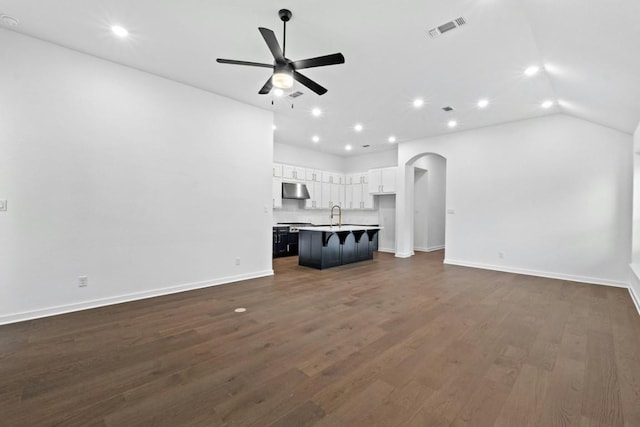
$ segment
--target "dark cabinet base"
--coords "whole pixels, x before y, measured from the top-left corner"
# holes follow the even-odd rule
[[[289,232],[289,227],[285,226],[280,227],[273,227],[273,253],[272,251],[273,258],[299,255],[298,254],[298,232],[293,233]]]
[[[299,230],[299,265],[320,269],[328,268],[341,265],[372,259],[374,251],[377,247],[378,228],[369,230],[347,231],[319,231]]]

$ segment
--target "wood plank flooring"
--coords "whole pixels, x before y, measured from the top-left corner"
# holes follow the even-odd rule
[[[275,276],[0,327],[0,426],[9,426],[417,426],[640,426],[640,319],[626,290],[447,265],[442,265],[442,251],[401,259],[379,252],[372,261],[321,271],[296,266],[297,257],[274,260]],[[246,313],[234,313],[236,307],[247,307]]]

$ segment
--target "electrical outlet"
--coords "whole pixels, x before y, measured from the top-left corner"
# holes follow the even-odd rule
[[[79,276],[78,279],[78,287],[87,287],[88,285],[88,276]]]
[[[236,266],[240,265],[240,259],[238,256],[235,260],[235,265],[238,265]]]

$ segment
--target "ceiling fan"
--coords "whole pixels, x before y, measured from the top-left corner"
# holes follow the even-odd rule
[[[216,62],[220,63],[240,65],[269,68],[273,69],[273,74],[259,91],[259,94],[268,94],[274,86],[281,89],[288,89],[293,86],[294,80],[297,81],[319,95],[325,94],[328,90],[297,71],[308,68],[340,64],[345,62],[344,56],[340,53],[333,54],[295,61],[292,61],[285,56],[286,40],[286,25],[292,16],[292,12],[287,9],[280,9],[279,16],[284,23],[283,40],[282,50],[273,31],[259,26],[259,30],[262,35],[274,58],[273,64],[259,63],[218,58]]]

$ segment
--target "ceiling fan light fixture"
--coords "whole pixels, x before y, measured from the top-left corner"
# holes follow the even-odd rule
[[[113,25],[111,28],[112,32],[116,35],[121,38],[125,38],[129,35],[129,31],[125,28],[119,25]]]
[[[294,79],[292,73],[289,73],[280,71],[273,74],[272,79],[272,83],[274,87],[281,89],[288,89],[292,88],[294,83]]]
[[[524,73],[526,77],[531,77],[535,75],[540,71],[540,67],[536,65],[532,65],[525,69]]]

